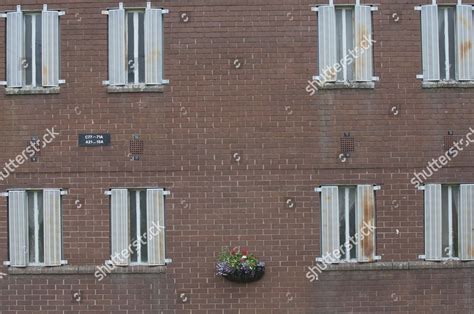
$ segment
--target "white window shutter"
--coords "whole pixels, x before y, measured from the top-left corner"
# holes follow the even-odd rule
[[[9,213],[8,215],[9,219],[9,232],[10,266],[15,267],[26,267],[29,259],[28,238],[28,216],[27,195],[25,191],[9,191],[8,195]]]
[[[47,266],[61,266],[62,250],[62,232],[61,209],[61,191],[58,189],[45,189],[43,193],[44,227],[44,264]]]
[[[369,229],[369,225],[375,227],[375,194],[373,185],[359,185],[357,188],[356,215],[356,232],[358,232],[361,238],[363,232],[364,239],[357,242],[356,250],[357,262],[371,262],[375,260],[376,242],[376,236],[375,231]],[[368,233],[368,236],[364,235]]]
[[[425,187],[425,194],[424,198],[425,202],[425,260],[438,260],[442,259],[442,188],[440,184],[427,184]]]
[[[45,87],[54,87],[59,85],[59,70],[60,66],[59,53],[59,11],[53,11],[43,10],[42,13],[42,85]]]
[[[330,5],[326,6],[319,6],[318,9],[318,53],[319,75],[321,81],[336,82],[337,74],[333,68],[337,63],[337,54],[336,45],[337,41],[336,32],[336,20],[335,5]]]
[[[145,19],[144,21],[145,25],[144,29],[145,47],[145,83],[149,85],[163,84],[163,13],[161,9],[157,9],[147,8],[145,11]]]
[[[112,257],[116,256],[115,263],[116,261],[118,266],[127,266],[129,263],[129,259],[127,259],[120,253],[124,250],[128,251],[130,243],[129,238],[129,194],[127,189],[112,189],[111,194],[111,249]]]
[[[126,52],[125,27],[125,10],[121,7],[117,9],[109,10],[108,27],[109,46],[108,50],[109,56],[109,84],[113,86],[125,85],[126,83],[127,63],[125,54]]]
[[[373,81],[373,61],[372,32],[372,10],[370,6],[360,5],[355,5],[355,47],[358,47],[359,57],[355,59],[355,81],[366,82]]]
[[[459,225],[459,232],[460,246],[459,255],[461,260],[474,260],[474,185],[470,184],[468,185],[461,185],[460,190],[460,196]]]
[[[321,189],[321,249],[322,257],[329,255],[332,256],[334,251],[339,249],[340,245],[339,224],[339,203],[338,186],[323,186]]]
[[[149,189],[147,192],[147,223],[148,257],[148,263],[150,266],[159,265],[165,265],[165,233],[164,226],[165,228],[164,215],[164,191],[161,189]]]
[[[439,48],[438,16],[438,6],[434,4],[432,5],[426,5],[422,6],[421,13],[422,35],[422,45],[423,79],[425,81],[440,81]]]
[[[473,11],[471,5],[459,5],[456,6],[456,45],[456,79],[460,81],[469,81],[474,79],[474,48],[472,47],[473,37]]]
[[[23,14],[19,9],[18,11],[7,13],[7,42],[6,47],[7,53],[6,57],[7,65],[7,87],[22,87],[23,83],[23,63],[24,55],[23,53],[24,49]]]

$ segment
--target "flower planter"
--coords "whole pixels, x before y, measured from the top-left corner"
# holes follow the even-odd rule
[[[222,252],[216,265],[217,275],[221,276],[230,281],[241,283],[247,283],[256,281],[262,278],[265,272],[265,264],[257,260],[253,254],[249,254],[248,249],[238,247],[234,247],[233,249]]]
[[[243,283],[247,283],[256,281],[260,280],[263,276],[265,272],[265,266],[258,266],[254,271],[246,272],[238,270],[235,270],[234,272],[222,276],[226,279],[233,282]]]

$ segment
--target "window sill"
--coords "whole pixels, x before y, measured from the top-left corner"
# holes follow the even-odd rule
[[[128,85],[124,86],[107,86],[107,92],[110,93],[141,93],[145,92],[158,93],[163,93],[164,91],[164,85]]]
[[[48,94],[59,94],[60,92],[60,87],[29,87],[15,88],[7,87],[5,90],[6,95],[27,95]]]
[[[23,268],[16,268],[10,267],[6,270],[8,275],[63,275],[94,274],[98,271],[100,266],[76,266],[66,265],[68,266],[48,267],[34,267],[34,266]],[[117,267],[110,272],[113,274],[156,274],[165,273],[166,269],[166,266],[130,266],[126,267]]]
[[[385,262],[375,261],[377,262],[365,263],[351,263],[331,264],[326,266],[328,266],[326,271],[360,271],[383,270],[406,270],[429,269],[447,269],[470,268],[474,268],[474,262],[463,262],[459,261],[441,262],[416,261],[402,262]]]
[[[375,83],[373,82],[326,82],[325,84],[319,85],[318,84],[318,89],[326,90],[339,89],[374,89],[375,87]]]
[[[424,81],[422,83],[422,87],[427,89],[438,88],[473,88],[474,86],[474,81]]]

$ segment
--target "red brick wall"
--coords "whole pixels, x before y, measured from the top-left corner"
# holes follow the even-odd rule
[[[320,184],[380,183],[383,189],[377,192],[377,252],[385,262],[415,261],[423,251],[423,194],[409,183],[414,170],[421,171],[431,159],[442,154],[443,137],[449,130],[463,136],[473,124],[473,89],[447,89],[423,90],[415,76],[421,72],[419,13],[412,8],[429,2],[378,0],[379,11],[374,13],[375,73],[381,79],[374,90],[319,91],[311,98],[304,89],[316,70],[316,16],[309,8],[327,1],[224,0],[152,2],[171,10],[165,18],[165,77],[171,81],[163,93],[108,94],[101,82],[107,79],[107,19],[100,11],[118,4],[112,1],[48,1],[49,8],[67,11],[61,19],[61,77],[67,80],[59,95],[7,96],[0,92],[0,132],[1,138],[0,163],[19,155],[32,135],[41,135],[54,125],[61,135],[41,152],[39,162],[27,162],[0,184],[1,190],[26,187],[58,187],[70,190],[64,198],[64,254],[70,265],[101,265],[109,254],[109,199],[102,192],[112,187],[160,186],[173,192],[166,202],[167,257],[174,259],[163,275],[123,274],[110,276],[100,283],[91,275],[9,275],[0,281],[0,313],[64,312],[91,313],[241,313],[333,313],[354,312],[468,313],[473,307],[472,269],[442,269],[346,271],[326,272],[312,285],[306,277],[306,269],[319,254],[319,195],[312,190]],[[214,276],[214,265],[218,252],[226,245],[247,245],[267,263],[267,273],[261,281],[247,286],[230,283]],[[469,147],[444,169],[431,178],[433,182],[473,182],[472,151]],[[84,132],[111,132],[112,146],[101,148],[82,148],[77,145],[77,134]],[[7,210],[5,197],[0,199],[0,260],[7,260]],[[339,161],[339,138],[347,131],[355,138],[355,151],[346,163]],[[140,161],[130,161],[127,142],[137,133],[145,143],[145,153]],[[27,9],[40,9],[42,1],[1,1],[0,10],[11,10],[19,3]],[[5,60],[5,21],[0,19],[0,60]],[[295,197],[296,206],[290,209],[285,206],[285,197]],[[125,1],[126,6],[144,6],[146,1]],[[82,302],[74,302],[72,293],[82,290]],[[389,114],[394,105],[401,106],[399,116]],[[0,78],[5,78],[5,63],[0,61]],[[185,24],[179,14],[186,11],[190,18]],[[393,12],[402,17],[397,24],[391,19]],[[184,304],[179,297],[183,292],[188,299]],[[233,160],[234,153],[241,155],[238,163]],[[234,69],[236,58],[242,66]]]

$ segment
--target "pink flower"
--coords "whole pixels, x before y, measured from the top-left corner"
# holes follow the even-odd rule
[[[238,247],[233,247],[235,248],[232,248],[230,253],[234,256],[238,253],[239,249]]]

